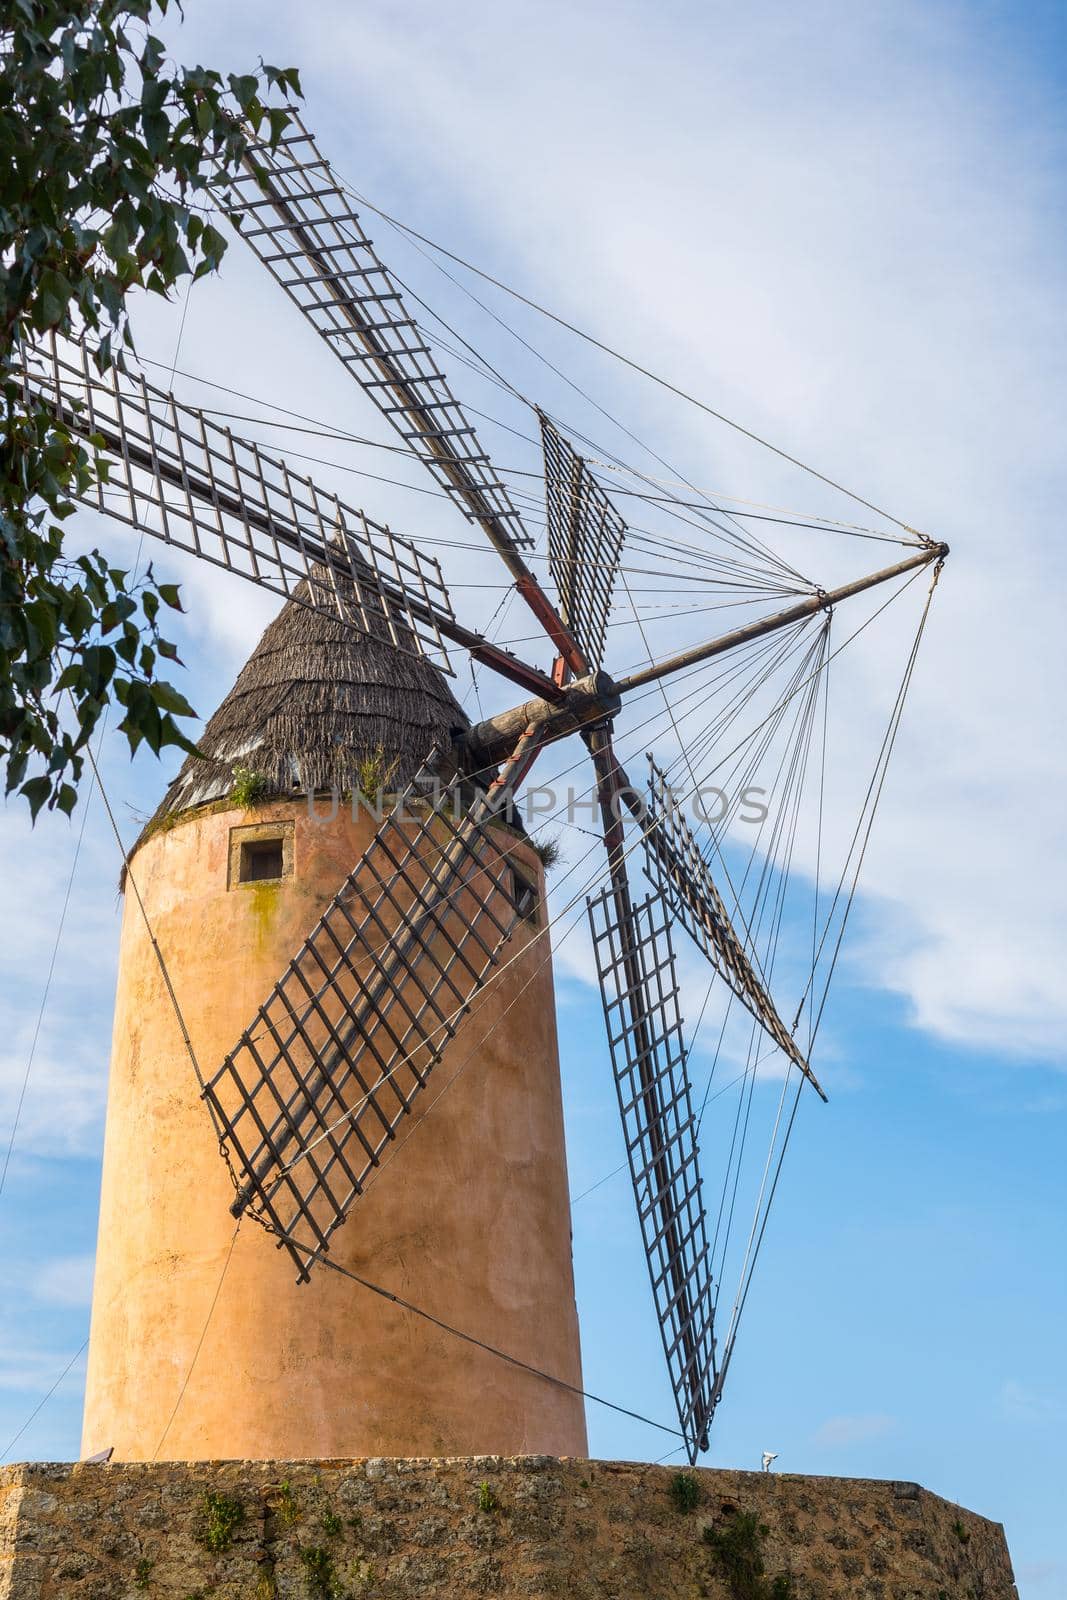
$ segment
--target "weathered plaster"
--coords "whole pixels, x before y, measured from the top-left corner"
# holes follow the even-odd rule
[[[233,1248],[233,1190],[134,894],[127,892],[120,954],[83,1442],[85,1456],[113,1445],[117,1459],[248,1457],[258,1459],[504,1450],[585,1451],[584,1417],[579,1397],[460,1341],[321,1267],[299,1288],[291,1261],[253,1221],[244,1220]],[[550,949],[548,935],[522,923],[507,946],[501,977],[485,988],[331,1247],[334,1259],[445,1321],[574,1386],[581,1380]],[[131,865],[205,1077],[214,1073],[367,845],[375,821],[341,807],[331,821],[316,822],[303,802],[271,802],[250,812],[213,807],[146,838]],[[231,831],[281,823],[291,832],[291,877],[230,887]],[[510,836],[518,861],[543,894],[541,867],[529,844]]]

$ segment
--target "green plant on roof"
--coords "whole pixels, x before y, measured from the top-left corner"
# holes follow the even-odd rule
[[[551,870],[558,865],[561,859],[561,849],[559,837],[550,839],[540,840],[530,840],[531,846],[546,872]]]
[[[389,784],[395,776],[400,763],[399,756],[389,759],[386,754],[383,746],[379,743],[373,751],[366,752],[359,760],[356,767],[356,782],[360,793],[368,800],[375,800],[387,790]]]
[[[267,779],[262,773],[241,764],[233,766],[233,782],[230,793],[230,798],[236,806],[245,809],[251,809],[260,803],[266,795]]]

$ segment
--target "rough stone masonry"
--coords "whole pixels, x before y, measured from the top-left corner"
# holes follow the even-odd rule
[[[530,1456],[435,1459],[79,1465],[31,1464],[0,1469],[0,1600],[381,1600],[565,1597],[584,1600],[1017,1600],[1003,1528],[909,1483],[704,1470],[682,1475],[675,1467]]]

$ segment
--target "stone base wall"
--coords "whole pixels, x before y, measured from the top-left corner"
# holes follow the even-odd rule
[[[577,1600],[1017,1600],[1003,1528],[909,1483],[704,1470],[682,1475],[671,1467],[547,1457],[487,1458],[14,1466],[0,1469],[0,1600],[416,1600],[565,1596]]]

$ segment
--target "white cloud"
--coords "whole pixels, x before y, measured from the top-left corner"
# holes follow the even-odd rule
[[[70,1352],[43,1350],[37,1345],[29,1347],[0,1340],[0,1390],[23,1390],[29,1393],[49,1390],[70,1358]],[[83,1353],[73,1364],[62,1381],[72,1387],[83,1379],[86,1358]]]
[[[814,1441],[817,1446],[828,1449],[844,1448],[883,1436],[895,1429],[896,1419],[888,1415],[874,1414],[843,1415],[830,1418],[823,1422],[814,1435]]]
[[[1020,1583],[1026,1586],[1032,1585],[1045,1587],[1054,1583],[1063,1582],[1067,1577],[1067,1570],[1062,1563],[1053,1561],[1041,1561],[1037,1562],[1023,1563],[1017,1567],[1017,1575]],[[1056,1591],[1061,1595],[1067,1593],[1067,1589],[1060,1588]]]
[[[1050,1393],[1047,1389],[1029,1384],[1016,1379],[1006,1379],[1003,1384],[999,1395],[1000,1408],[1004,1416],[1013,1421],[1031,1424],[1058,1422],[1067,1419],[1067,1406],[1062,1397]]]
[[[843,15],[839,7],[765,7],[738,30],[725,11],[685,12],[667,34],[650,11],[548,5],[437,15],[411,4],[372,7],[356,34],[338,8],[328,34],[331,72],[344,71],[380,113],[394,170],[421,175],[419,223],[449,238],[473,229],[507,276],[650,365],[953,543],[863,883],[885,903],[899,941],[866,940],[858,974],[905,997],[916,1025],[948,1039],[1020,1054],[1060,1055],[1067,1005],[1061,980],[1066,938],[1057,909],[1067,892],[1058,798],[1065,775],[1055,543],[1063,483],[1057,393],[1064,368],[1057,240],[1042,224],[1051,172],[1039,163],[951,11],[908,5]],[[714,482],[764,500],[787,488],[780,469],[683,409],[656,396],[602,363],[598,388],[638,423]],[[853,727],[869,728],[903,641],[893,637],[845,690]],[[355,176],[369,161],[336,133],[337,164]],[[793,479],[788,503],[826,504],[826,490]],[[538,341],[583,363],[582,353],[536,323]],[[565,23],[569,49],[562,60],[554,42]],[[313,115],[326,126],[334,119],[328,99]]]
[[[25,1156],[51,1157],[95,1154],[99,1146],[106,1097],[107,1053],[91,1030],[87,1038],[80,1035],[77,1014],[66,1013],[49,1024],[56,1041],[38,1045],[27,1082],[29,1034],[16,1035],[18,1050],[0,1049],[0,1125],[5,1131],[5,1152],[24,1083],[26,1088],[15,1138],[13,1162]]]
[[[298,22],[290,6],[189,6],[183,52],[238,61],[263,51],[307,66],[308,117],[341,172],[387,200],[398,191],[410,216],[601,336],[953,544],[865,873],[868,914],[847,952],[852,977],[904,997],[916,1026],[950,1040],[1024,1054],[1059,1055],[1067,1021],[1067,938],[1058,909],[1067,895],[1060,798],[1067,771],[1061,689],[1067,652],[1058,612],[1058,523],[1063,502],[1058,390],[1064,364],[1057,247],[1046,202],[1055,161],[1041,162],[992,88],[956,11],[913,4],[867,8],[765,6],[740,26],[726,7],[682,8],[669,31],[653,8],[509,4],[488,12],[466,0],[444,13],[408,2],[368,5],[355,26],[348,8],[328,3]],[[195,287],[179,366],[377,436],[370,409],[255,263],[236,247],[219,282]],[[114,981],[116,855],[102,825],[90,831],[64,940],[64,983],[53,992],[54,1032],[43,1035],[18,1148],[83,1150],[98,1134],[106,1063],[80,1042],[83,999],[106,1008]],[[699,481],[756,500],[832,509],[830,494],[504,301],[493,301],[508,319]],[[51,822],[31,836],[14,808],[1,820],[7,890],[19,913],[0,922],[0,950],[23,1021],[0,1052],[0,1113],[13,1106],[73,841]],[[187,584],[193,662],[208,710],[275,605],[236,581],[160,551]],[[835,760],[850,774],[828,821],[839,843],[866,773],[851,735],[874,732],[874,712],[900,662],[904,635],[891,631],[841,682],[843,736]],[[403,529],[457,531],[445,506],[315,467],[315,474]],[[599,435],[612,430],[493,329],[491,354]],[[140,347],[163,359],[173,357],[180,308],[143,307]],[[578,907],[579,929],[557,945],[557,974],[587,983],[594,977]],[[448,572],[464,581],[498,578],[490,558],[446,551]],[[497,591],[457,588],[464,614],[495,608]],[[165,774],[137,769],[137,800],[150,804]],[[700,1009],[700,979],[686,967],[686,1013]],[[180,393],[228,404],[179,379]],[[463,322],[481,340],[489,323]]]
[[[91,1304],[94,1263],[94,1256],[89,1253],[74,1256],[58,1257],[46,1262],[37,1272],[32,1283],[32,1294],[42,1303],[65,1307],[87,1307]]]

